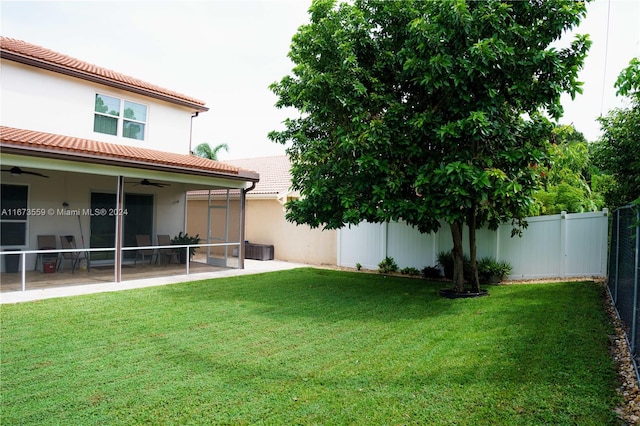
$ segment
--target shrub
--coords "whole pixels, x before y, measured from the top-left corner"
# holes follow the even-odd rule
[[[438,265],[444,269],[444,274],[446,278],[451,279],[453,278],[453,268],[454,270],[453,254],[452,250],[447,252],[443,251],[438,253],[437,258]],[[470,281],[472,276],[470,258],[465,253],[463,256],[463,273],[465,281]]]
[[[428,266],[422,269],[422,276],[427,279],[434,278],[440,278],[441,274],[440,269],[434,266]]]
[[[443,268],[444,272],[444,276],[449,279],[452,279],[453,275],[453,257],[451,251],[446,252],[442,251],[437,254],[437,265]]]
[[[171,244],[178,245],[190,245],[199,244],[201,240],[198,233],[196,236],[190,236],[186,233],[179,232],[179,234],[171,239]],[[189,257],[192,257],[195,253],[196,247],[189,247]],[[184,254],[186,258],[186,248],[182,248],[180,252],[184,251]]]
[[[420,271],[417,269],[413,267],[406,267],[400,270],[401,274],[405,275],[409,275],[414,276],[420,275]]]
[[[394,272],[398,271],[398,266],[394,260],[394,259],[388,256],[385,259],[378,264],[379,270],[378,268],[379,273],[387,273]]]
[[[355,264],[356,269],[359,271],[361,270],[362,266],[359,262]]]
[[[492,276],[502,280],[511,273],[512,267],[508,262],[504,261],[498,261],[491,257],[484,257],[479,259],[477,264],[478,270],[479,279],[486,282],[490,280]]]

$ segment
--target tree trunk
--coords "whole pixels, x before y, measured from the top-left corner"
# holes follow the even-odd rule
[[[454,246],[452,251],[454,267],[453,272],[453,280],[452,287],[454,291],[460,293],[464,292],[464,273],[463,250],[462,236],[463,222],[457,221],[449,225],[452,233],[453,246]]]
[[[470,263],[471,271],[471,286],[473,292],[478,292],[480,291],[477,263],[477,255],[476,232],[477,214],[475,208],[473,208],[473,212],[468,220],[469,236]]]

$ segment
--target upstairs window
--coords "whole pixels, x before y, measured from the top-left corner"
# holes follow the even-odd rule
[[[124,137],[139,140],[144,140],[147,117],[147,106],[137,103],[101,94],[96,94],[94,112],[94,132],[108,134],[116,136],[120,135]]]

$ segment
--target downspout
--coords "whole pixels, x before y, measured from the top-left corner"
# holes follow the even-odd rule
[[[199,112],[197,110],[192,116],[191,114],[190,122],[190,126],[189,145],[189,149],[188,153],[191,154],[193,154],[192,147],[192,134],[193,118],[197,117],[199,116]]]
[[[250,187],[241,189],[240,212],[241,216],[240,235],[239,265],[239,269],[244,269],[245,251],[245,232],[246,200],[246,194],[254,189],[257,183],[253,181]]]

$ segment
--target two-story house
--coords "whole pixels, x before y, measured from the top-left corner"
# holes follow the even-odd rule
[[[140,80],[24,41],[1,37],[0,135],[1,191],[0,243],[2,249],[37,250],[37,235],[73,235],[84,248],[113,248],[109,251],[91,253],[91,263],[115,263],[117,269],[135,256],[135,251],[121,249],[136,245],[135,235],[175,235],[186,230],[186,192],[193,190],[241,190],[242,196],[260,179],[257,173],[219,162],[193,156],[190,152],[192,124],[198,115],[208,110],[203,101]],[[226,243],[243,241],[242,228],[238,235],[229,235]],[[27,268],[33,268],[36,254],[29,254],[26,259]],[[243,211],[231,219],[243,224]],[[244,266],[241,255],[236,266]],[[222,259],[223,266],[227,266],[227,259]],[[224,223],[210,226],[229,226]]]

